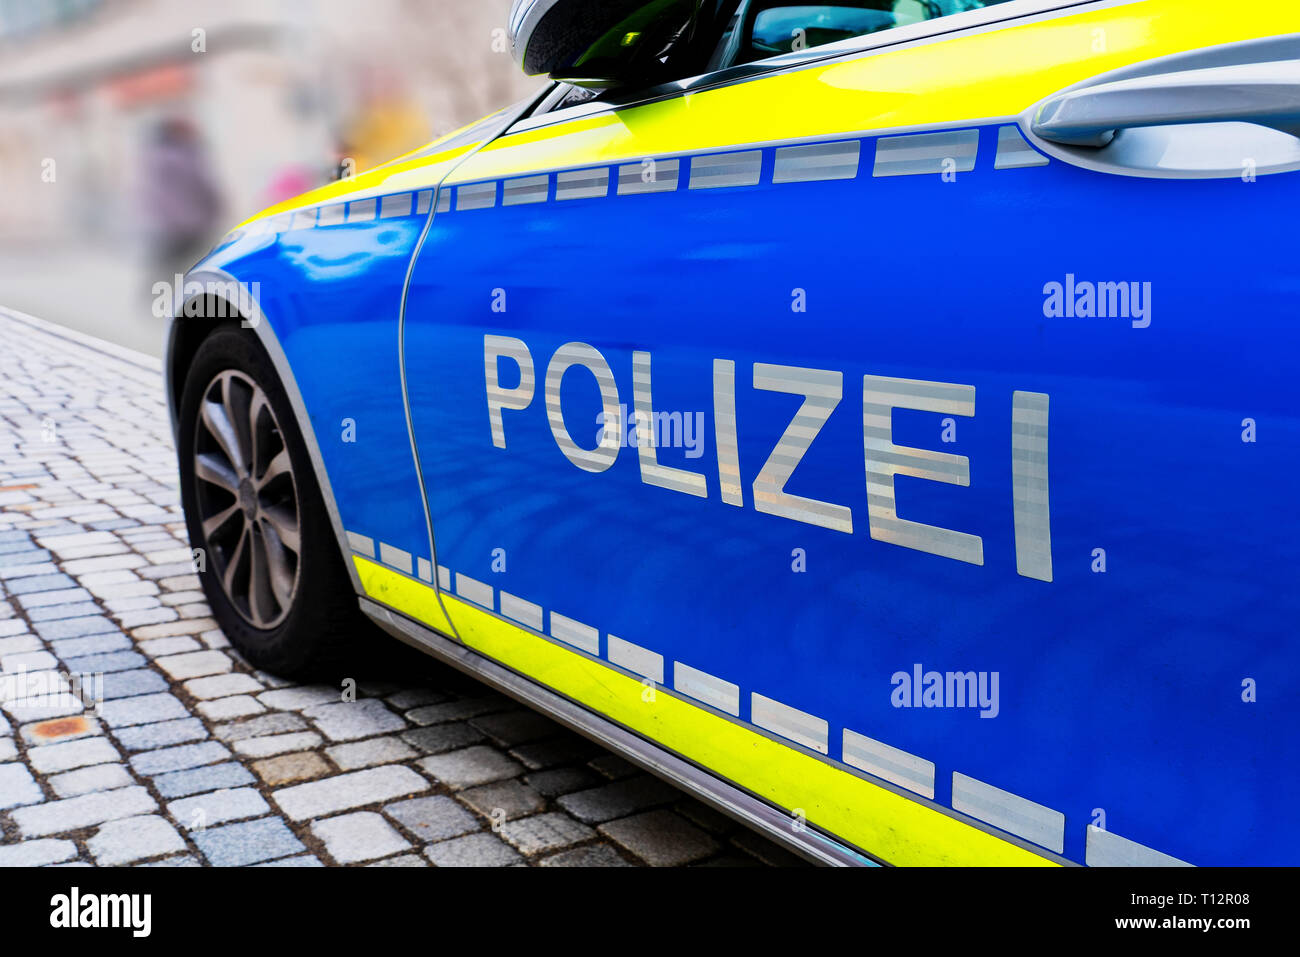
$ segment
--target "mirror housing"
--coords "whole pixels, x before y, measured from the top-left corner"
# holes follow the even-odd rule
[[[700,0],[513,0],[508,30],[512,56],[528,76],[546,75],[550,78],[597,90],[636,85],[653,81],[662,67],[662,52],[693,22]]]

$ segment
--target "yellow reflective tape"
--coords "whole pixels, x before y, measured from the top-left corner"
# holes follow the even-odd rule
[[[451,634],[453,630],[440,604],[435,590],[383,566],[354,554],[352,557],[366,595],[372,599],[400,610],[405,614],[445,634]]]
[[[973,33],[759,78],[499,138],[458,168],[449,181],[488,179],[530,171],[665,156],[697,150],[935,124],[954,125],[1016,115],[1051,94],[1083,80],[1148,59],[1209,46],[1300,31],[1300,10],[1293,0],[1257,0],[1225,18],[1221,0],[1142,0],[1133,3]]]
[[[788,811],[801,809],[809,822],[895,865],[1056,866],[1055,862],[758,733],[667,693],[655,693],[651,702],[642,682],[595,660],[569,650],[443,592],[442,599],[462,641],[468,647],[577,702]],[[367,596],[441,631],[450,633],[433,589],[360,557],[354,556]]]

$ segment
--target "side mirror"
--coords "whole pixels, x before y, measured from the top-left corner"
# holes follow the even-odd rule
[[[542,75],[592,89],[607,89],[653,82],[663,68],[662,54],[693,22],[700,0],[514,0],[509,21],[509,36],[513,57],[528,76]]]

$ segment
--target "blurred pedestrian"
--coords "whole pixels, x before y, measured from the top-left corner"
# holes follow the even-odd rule
[[[143,221],[152,261],[159,276],[170,280],[174,274],[185,272],[206,253],[221,229],[222,202],[205,150],[193,125],[184,118],[172,117],[157,124],[147,145],[143,163],[142,206]]]

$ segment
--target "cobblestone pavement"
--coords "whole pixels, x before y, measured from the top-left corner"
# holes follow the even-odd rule
[[[0,311],[0,817],[0,865],[171,865],[573,866],[802,864],[795,857],[535,712],[379,634],[363,636],[377,647],[369,674],[358,674],[356,701],[344,701],[341,688],[293,685],[247,666],[214,624],[194,573],[175,486],[175,463],[159,375],[146,358],[130,359]],[[79,694],[32,695],[66,689],[69,675],[91,675]],[[87,709],[80,703],[90,690],[103,698]]]

